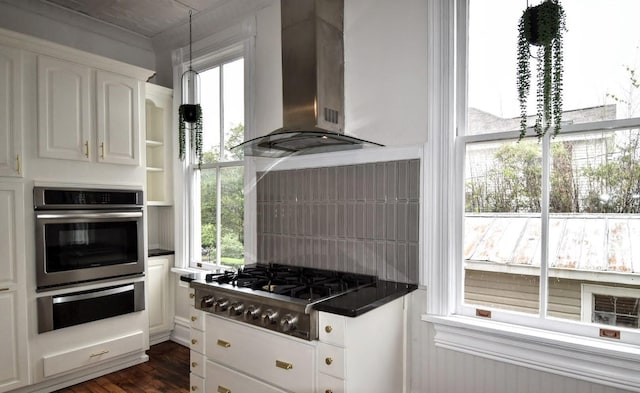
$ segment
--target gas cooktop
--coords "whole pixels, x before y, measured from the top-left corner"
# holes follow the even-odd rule
[[[195,307],[219,316],[286,334],[309,340],[317,338],[317,317],[311,305],[313,305],[375,283],[378,278],[374,276],[278,264],[255,264],[236,271],[226,271],[222,273],[207,274],[205,280],[193,281],[191,285],[195,288]]]

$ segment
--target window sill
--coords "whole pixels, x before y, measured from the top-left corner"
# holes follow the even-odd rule
[[[433,324],[436,332],[434,340],[437,347],[448,349],[512,364],[623,389],[640,391],[640,375],[637,370],[640,366],[640,347],[601,339],[586,338],[577,336],[470,317],[458,316],[445,317],[429,315],[423,315],[422,320]]]

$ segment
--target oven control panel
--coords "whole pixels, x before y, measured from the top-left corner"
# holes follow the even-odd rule
[[[316,324],[312,323],[312,315],[305,313],[304,309],[282,302],[241,293],[229,293],[225,291],[218,291],[214,289],[196,288],[195,308],[223,317],[307,340],[312,340],[318,337],[314,328]]]

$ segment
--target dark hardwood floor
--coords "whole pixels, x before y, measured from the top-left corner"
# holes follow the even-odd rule
[[[60,390],[54,393],[149,393],[168,392],[185,393],[189,392],[189,349],[173,342],[169,341],[152,346],[148,352],[150,361]]]

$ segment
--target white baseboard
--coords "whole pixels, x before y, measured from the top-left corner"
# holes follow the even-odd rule
[[[176,316],[174,319],[175,325],[170,337],[171,340],[184,346],[190,347],[190,342],[189,344],[190,336],[190,328],[191,324],[188,319]]]

